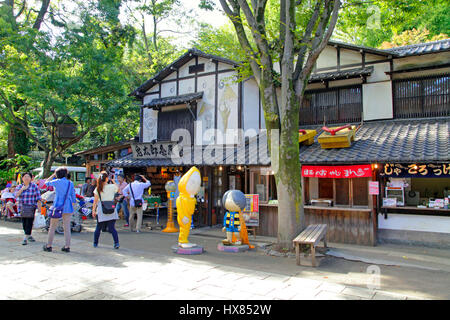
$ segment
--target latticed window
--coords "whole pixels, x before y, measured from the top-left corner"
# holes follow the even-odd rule
[[[393,81],[394,98],[394,118],[416,118],[429,117],[450,116],[450,75],[441,75],[439,76],[432,76],[419,78],[396,80]]]
[[[361,121],[361,116],[363,108],[362,103],[362,86],[357,86],[338,88],[332,88],[323,90],[311,91],[305,92],[303,101],[300,106],[299,119],[299,124],[302,125],[323,124],[325,120],[326,124],[358,122]]]

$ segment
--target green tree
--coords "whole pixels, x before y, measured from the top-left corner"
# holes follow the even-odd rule
[[[448,35],[444,34],[440,34],[432,36],[430,36],[430,32],[425,28],[418,29],[414,29],[405,31],[400,34],[394,34],[391,41],[384,41],[379,48],[383,49],[387,49],[395,47],[423,43],[431,41],[443,40],[448,38]]]
[[[249,65],[259,87],[269,141],[272,169],[274,167],[278,198],[278,244],[284,247],[292,247],[292,240],[304,225],[304,217],[301,187],[301,171],[299,159],[298,129],[299,123],[299,101],[301,101],[313,67],[319,55],[326,45],[333,32],[338,16],[341,1],[337,0],[298,1],[292,0],[251,0],[220,0],[223,9],[232,22],[241,47],[245,53],[246,60]],[[280,65],[280,73],[276,72],[275,63]]]
[[[343,0],[343,4],[340,15],[333,38],[343,41],[352,43],[374,47],[380,46],[383,41],[390,41],[394,35],[399,34],[407,30],[425,28],[429,30],[431,37],[441,34],[450,34],[450,2],[446,0]]]
[[[122,59],[126,45],[133,41],[134,33],[132,27],[120,25],[119,16],[121,1],[113,0],[101,0],[97,1],[77,1],[71,12],[61,7],[54,6],[49,10],[50,1],[42,1],[38,11],[23,0],[16,9],[14,1],[7,1],[1,6],[0,35],[1,66],[0,81],[0,118],[11,126],[22,131],[40,148],[45,151],[44,168],[44,175],[48,174],[55,158],[96,128],[121,116],[134,106],[128,96],[129,90],[122,65]],[[59,125],[69,120],[75,122],[77,127],[74,136],[69,139],[61,139],[58,134]],[[52,28],[46,31],[39,29],[50,20]],[[80,17],[70,20],[66,17]]]

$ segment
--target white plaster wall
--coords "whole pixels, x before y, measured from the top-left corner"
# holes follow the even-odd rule
[[[341,66],[345,65],[352,64],[362,63],[362,58],[361,53],[357,52],[357,51],[340,48],[340,64]]]
[[[185,77],[190,76],[193,74],[189,74],[189,66],[194,65],[195,65],[195,57],[192,57],[189,61],[179,68],[179,77]]]
[[[322,51],[317,60],[316,65],[317,68],[321,68],[336,67],[337,65],[337,49],[331,46],[326,46],[324,50]]]
[[[443,68],[428,70],[419,71],[415,72],[411,72],[394,74],[393,78],[394,80],[401,79],[406,79],[414,77],[422,77],[432,75],[436,75],[449,74],[450,72],[450,67],[446,68]]]
[[[157,132],[158,116],[158,112],[152,109],[148,108],[144,108],[143,111],[143,119],[142,126],[143,124],[142,130],[143,130],[142,134],[143,142],[150,142],[154,139],[157,139]]]
[[[180,80],[179,83],[179,95],[181,95],[195,92],[195,79],[193,78],[189,78],[191,79]],[[176,90],[174,94],[175,96],[176,94]]]
[[[204,73],[208,73],[216,71],[215,70],[215,63],[210,60],[205,58],[199,57],[198,59],[198,63],[201,64],[205,64],[205,67],[203,72],[199,72],[198,75],[200,75]]]
[[[366,52],[365,59],[366,64],[370,62],[382,60],[384,60],[388,58],[385,56],[383,56],[367,53]]]
[[[219,74],[218,101],[217,129],[224,135],[224,139],[228,139],[228,143],[237,143],[237,133],[238,125],[238,84],[234,82],[232,77],[236,76],[236,72],[227,72]],[[233,130],[236,134],[232,138],[231,134],[226,132],[227,128]],[[227,141],[224,141],[225,144]]]
[[[390,80],[385,82],[371,83],[363,84],[362,88],[363,102],[363,108],[364,120],[387,119],[393,118],[393,113],[392,88],[392,84]]]
[[[197,117],[198,125],[201,126],[201,130],[195,127],[195,144],[199,145],[202,141],[203,144],[208,144],[212,142],[210,139],[206,139],[205,133],[207,129],[214,129],[215,115],[215,75],[208,76],[198,77],[198,91],[204,91],[202,99],[198,101],[197,108]]]
[[[392,214],[388,213],[388,218],[384,220],[384,215],[379,214],[378,219],[378,229],[402,230],[415,231],[431,232],[450,233],[450,217],[428,216],[413,215],[401,214]]]
[[[390,72],[390,66],[389,62],[385,62],[387,63],[381,63],[375,64],[373,65],[374,69],[370,76],[367,77],[367,81],[368,83],[373,82],[384,81],[388,81],[390,80],[390,76],[384,72]]]
[[[394,59],[394,70],[398,70],[417,67],[448,63],[450,62],[450,52],[440,52],[442,53],[429,54],[422,56],[414,56],[396,59]]]
[[[144,97],[143,102],[143,104],[146,104],[152,101],[153,99],[158,98],[159,98],[159,94],[151,94],[153,95],[148,95]]]
[[[161,81],[172,80],[176,79],[176,70],[175,70],[166,77]]]
[[[245,131],[249,129],[253,129],[257,131],[259,130],[259,117],[258,119],[259,111],[259,89],[255,80],[253,78],[243,82],[243,130]]]
[[[150,88],[150,89],[145,92],[147,93],[158,92],[159,90],[159,86],[160,85],[156,84],[154,85]]]
[[[175,96],[176,94],[176,81],[170,81],[172,82],[162,83],[161,86],[161,95],[162,99],[164,97]]]
[[[232,65],[225,63],[219,62],[218,68],[219,72],[221,70],[225,70],[232,69],[233,67]]]

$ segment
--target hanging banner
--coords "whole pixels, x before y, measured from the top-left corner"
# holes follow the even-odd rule
[[[443,163],[439,164],[385,164],[380,172],[380,176],[389,177],[407,178],[422,177],[427,177],[431,178],[434,177],[450,177],[450,163]]]
[[[302,177],[328,178],[354,178],[371,177],[372,173],[371,164],[361,165],[339,166],[302,166]]]

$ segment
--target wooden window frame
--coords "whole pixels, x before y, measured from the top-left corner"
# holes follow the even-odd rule
[[[354,205],[353,190],[353,179],[366,179],[367,184],[372,180],[369,178],[349,178],[349,205],[336,205],[336,178],[333,178],[333,207],[342,208],[368,209],[373,207],[373,197],[367,193],[368,201],[368,206],[358,205]],[[306,178],[302,177],[302,183],[304,187],[302,189],[304,203],[310,203],[311,199],[311,192],[309,189],[309,185],[306,187],[305,184],[308,183],[309,184],[309,179],[322,179],[320,178]],[[306,198],[306,188],[308,188],[309,198]],[[316,184],[319,186],[319,183]]]
[[[336,97],[337,111],[337,119],[332,119],[326,118],[326,123],[331,123],[357,122],[361,121],[362,114],[363,108],[363,95],[362,84],[351,85],[345,86],[328,88],[322,89],[318,89],[305,91],[304,96],[305,100],[306,95],[310,94],[314,95],[315,94],[328,93],[335,92]],[[342,118],[340,113],[344,104],[341,103],[341,91],[348,89],[359,89],[360,93],[360,101],[359,99],[360,112],[357,117],[347,119],[339,120]],[[308,107],[314,110],[314,114],[313,118],[311,122],[302,122],[300,118],[299,125],[307,125],[322,124],[325,119],[318,119],[316,114],[321,107]],[[304,107],[300,106],[300,111],[299,116],[301,116],[301,112]],[[300,104],[302,105],[303,101]]]
[[[445,112],[445,109],[436,111],[436,110],[429,111],[429,106],[426,106],[425,100],[430,97],[433,98],[443,96],[443,100],[450,101],[450,93],[427,94],[429,87],[425,87],[426,81],[429,80],[434,80],[442,78],[449,78],[450,74],[446,73],[442,74],[417,77],[412,77],[404,79],[396,79],[392,81],[393,111],[394,118],[402,119],[417,118],[424,118],[446,116],[450,116],[450,111]],[[416,95],[405,97],[399,97],[399,91],[409,91],[410,94],[413,89],[409,83],[418,82],[420,86],[417,91]],[[421,112],[413,112],[414,104],[416,103],[420,106]],[[401,102],[408,101],[408,106],[402,106]],[[446,87],[442,84],[441,90],[444,92]],[[400,110],[403,108],[410,108],[410,111]],[[405,85],[402,87],[398,86]]]

